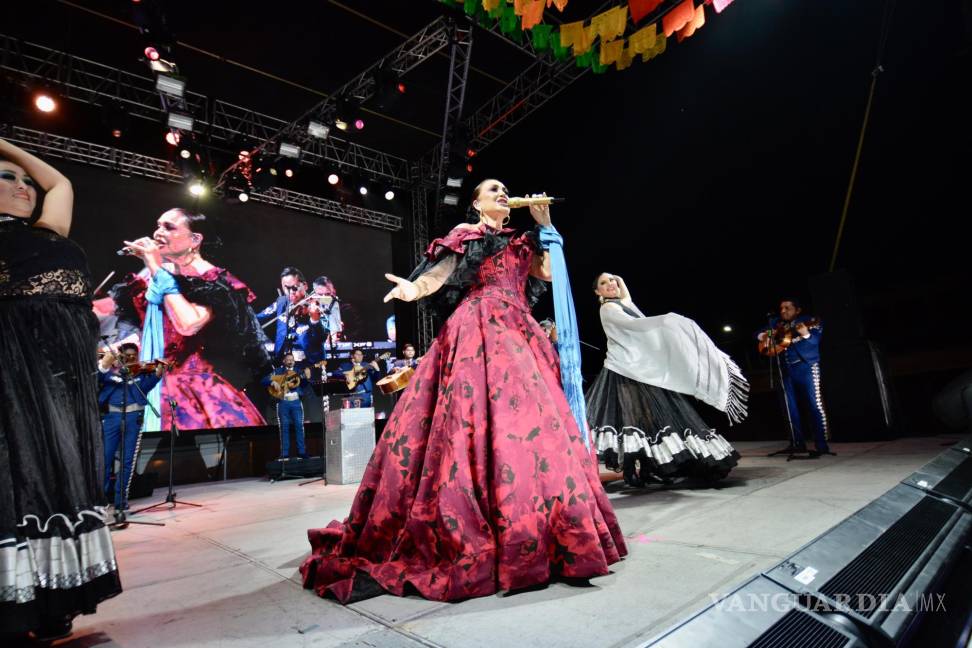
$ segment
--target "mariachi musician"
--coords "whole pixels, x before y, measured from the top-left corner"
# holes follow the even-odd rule
[[[280,438],[280,459],[289,459],[290,441],[290,430],[292,426],[295,436],[298,456],[303,459],[308,458],[305,445],[303,398],[310,392],[310,368],[306,367],[301,370],[297,368],[293,352],[288,352],[283,355],[283,364],[263,379],[262,384],[267,387],[271,396],[275,399]]]
[[[819,321],[803,314],[800,302],[795,299],[788,298],[781,301],[779,307],[779,317],[771,319],[767,327],[758,333],[759,349],[764,355],[779,356],[785,404],[791,425],[792,437],[791,446],[787,449],[793,452],[807,452],[799,411],[801,402],[811,414],[816,449],[809,454],[813,457],[832,453],[828,447],[829,430],[822,396],[819,347],[823,328]]]
[[[134,473],[135,459],[140,443],[144,410],[147,404],[146,395],[161,379],[165,366],[159,361],[148,363],[139,363],[139,347],[133,343],[122,343],[117,350],[117,355],[109,349],[104,352],[98,362],[99,405],[105,412],[102,423],[105,463],[104,492],[111,501],[112,495],[109,491],[111,472],[124,428],[124,438],[122,444],[124,451],[115,485],[114,504],[118,511],[127,508],[127,491]]]
[[[336,371],[329,373],[332,377],[345,379],[348,393],[354,396],[358,407],[372,407],[373,401],[372,396],[375,382],[381,378],[382,373],[377,361],[373,360],[369,363],[364,363],[364,351],[360,348],[353,348],[349,361],[343,362]]]
[[[281,296],[257,314],[258,321],[265,327],[275,322],[273,357],[275,362],[281,362],[285,353],[292,352],[299,366],[314,365],[323,360],[325,343],[328,338],[328,319],[324,315],[318,301],[307,294],[307,284],[303,274],[299,269],[288,265],[280,273]]]

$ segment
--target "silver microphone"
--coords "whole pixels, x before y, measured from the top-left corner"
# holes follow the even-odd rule
[[[557,198],[550,196],[539,196],[537,197],[512,197],[508,199],[508,207],[511,209],[533,206],[539,206],[563,203],[565,198]]]
[[[116,251],[116,255],[121,256],[131,256],[135,254],[135,253],[131,248],[125,247]]]

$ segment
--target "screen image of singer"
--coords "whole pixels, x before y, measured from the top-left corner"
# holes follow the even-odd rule
[[[252,202],[243,209],[209,200],[201,210],[206,219],[193,222],[171,216],[173,207],[195,215],[193,201],[182,187],[135,178],[123,179],[104,170],[64,163],[75,187],[89,198],[76,206],[79,216],[99,224],[97,228],[77,228],[71,236],[85,248],[96,284],[114,270],[114,276],[96,296],[93,304],[103,333],[112,343],[131,338],[142,344],[147,308],[145,297],[148,274],[139,256],[117,254],[126,242],[159,234],[159,245],[169,243],[162,260],[172,260],[182,234],[191,250],[178,261],[197,256],[213,267],[199,274],[188,269],[175,279],[180,293],[198,311],[208,314],[198,330],[179,330],[163,305],[165,355],[174,365],[161,386],[162,429],[167,429],[173,414],[166,401],[174,398],[176,425],[183,430],[274,424],[273,404],[258,381],[279,363],[278,342],[309,346],[299,350],[313,360],[317,354],[346,356],[358,344],[373,352],[394,348],[387,326],[393,305],[382,303],[384,288],[381,272],[391,266],[391,233],[367,226],[347,224]],[[286,268],[297,268],[306,285],[301,294],[312,295],[314,281],[325,276],[327,298],[317,301],[331,312],[322,314],[326,336],[305,336],[310,316],[287,299],[296,291],[282,287],[281,272]],[[307,420],[319,420],[319,410],[312,403]]]

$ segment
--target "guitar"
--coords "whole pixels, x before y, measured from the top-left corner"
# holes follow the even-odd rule
[[[267,389],[271,396],[278,399],[283,399],[285,395],[290,391],[297,388],[300,384],[300,378],[296,371],[290,370],[285,373],[271,376],[269,385]]]
[[[354,368],[350,371],[343,372],[345,376],[347,389],[350,391],[354,390],[359,384],[367,378],[368,374],[368,365],[361,365]],[[379,356],[377,356],[371,361],[374,362],[391,358],[391,353],[387,352]]]

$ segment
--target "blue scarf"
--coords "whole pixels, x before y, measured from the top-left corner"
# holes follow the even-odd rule
[[[164,269],[159,269],[149,282],[145,296],[148,303],[143,326],[139,360],[146,362],[164,358],[164,312],[162,306],[165,295],[180,293],[174,275]],[[142,431],[161,431],[161,421],[154,411],[160,411],[162,382],[160,381],[147,394],[148,402],[153,406],[145,409]]]
[[[582,381],[579,335],[571,289],[563,249],[563,238],[552,225],[540,227],[540,240],[542,247],[549,252],[553,280],[552,287],[555,320],[557,329],[557,347],[560,358],[562,386],[586,447],[590,448],[590,441],[587,431],[586,409]]]

